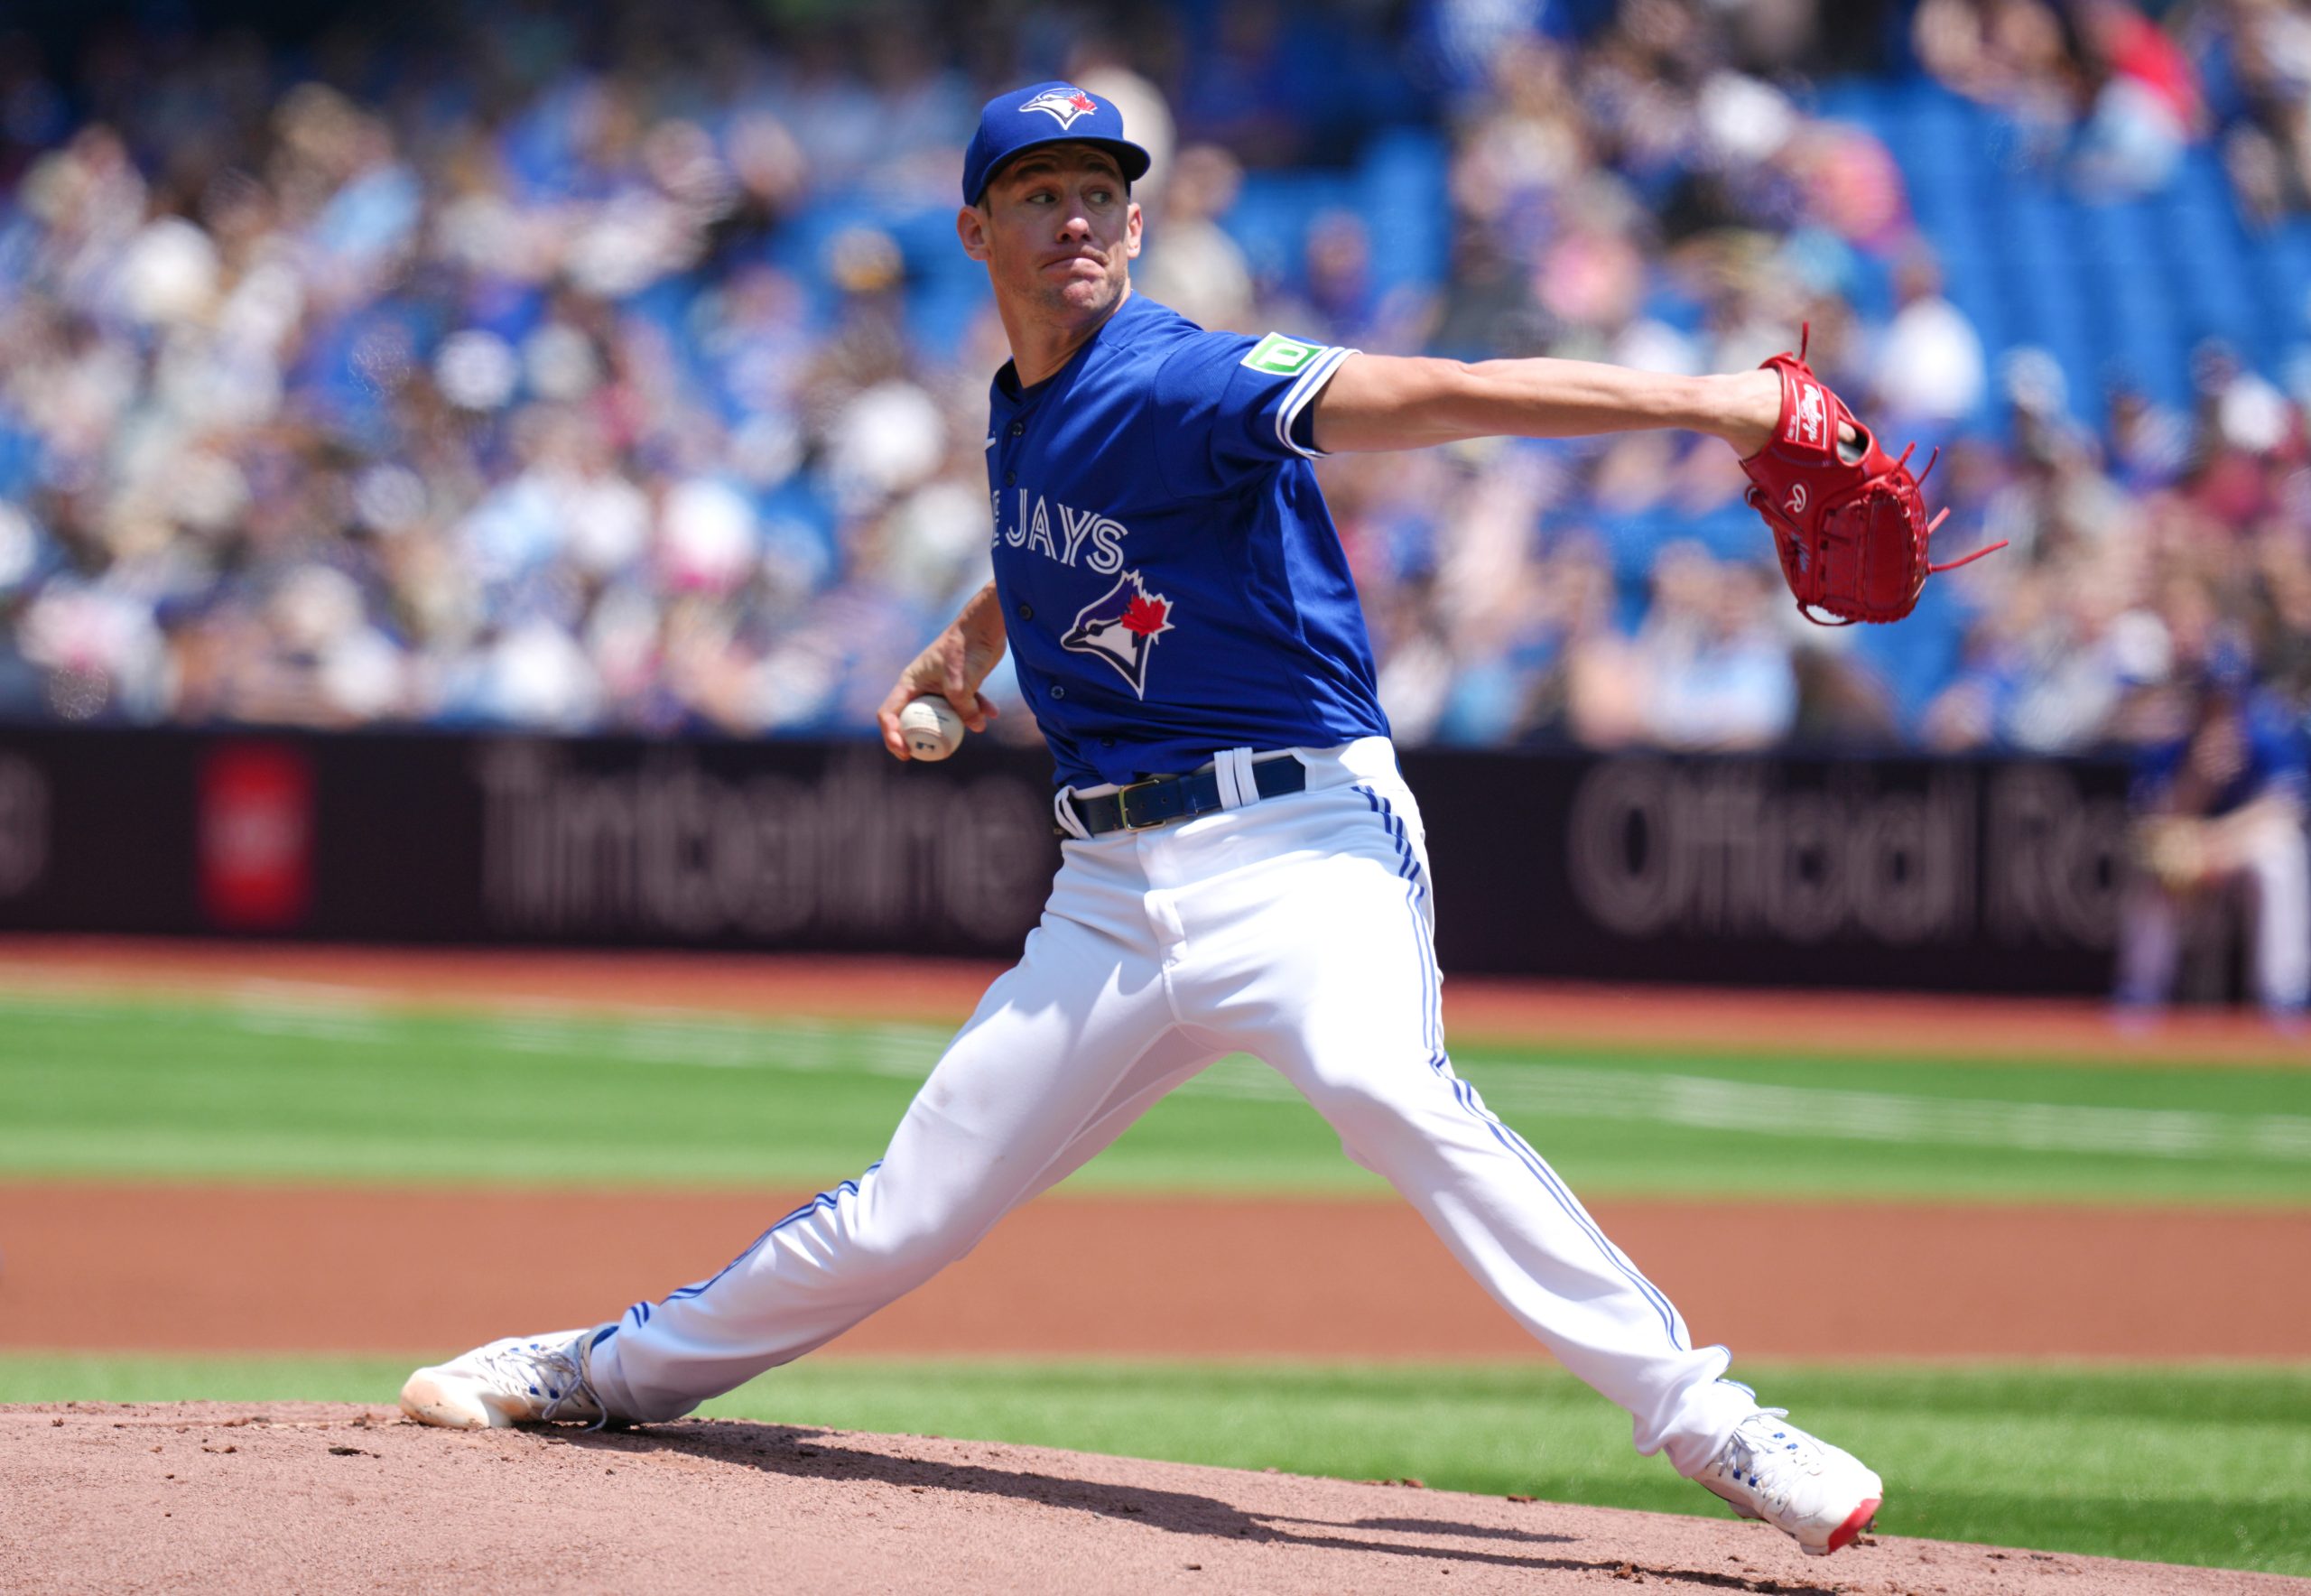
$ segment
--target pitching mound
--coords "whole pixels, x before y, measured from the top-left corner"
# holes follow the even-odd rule
[[[1620,1589],[1638,1580],[1665,1590],[1799,1593],[2100,1593],[2303,1592],[2311,1583],[2265,1576],[1882,1537],[1818,1562],[1760,1526],[933,1439],[847,1434],[734,1421],[689,1421],[626,1434],[441,1432],[405,1424],[391,1410],[323,1406],[72,1405],[0,1408],[0,1589],[24,1593],[207,1590],[579,1591],[1265,1592],[1540,1591]]]

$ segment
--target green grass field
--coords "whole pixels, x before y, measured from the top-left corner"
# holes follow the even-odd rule
[[[803,1186],[853,1174],[876,1156],[945,1038],[931,1027],[769,1024],[696,1015],[638,1018],[405,1012],[347,1005],[42,999],[0,994],[0,1175],[304,1181]],[[2311,1204],[2311,1072],[2277,1068],[2041,1066],[1472,1046],[1455,1051],[1456,1067],[1585,1194]],[[1074,1180],[1078,1189],[1315,1192],[1379,1189],[1282,1080],[1248,1059],[1230,1060],[1167,1100]],[[455,1118],[423,1111],[454,1098]]]
[[[690,1013],[642,1017],[423,1011],[279,998],[164,1001],[0,993],[0,1179],[142,1179],[800,1187],[852,1173],[874,1157],[944,1038],[933,1028],[749,1021]],[[1455,1062],[1584,1194],[2311,1206],[2311,1072],[2281,1068],[2047,1064],[1480,1046],[1458,1049]],[[1887,1531],[2311,1574],[2311,1369],[1753,1369],[1740,1374],[1898,1480]],[[783,1422],[949,1434],[1361,1478],[1414,1475],[1439,1486],[1691,1513],[1716,1508],[1658,1461],[1630,1453],[1625,1419],[1567,1378],[1544,1369],[874,1363],[821,1358],[774,1373],[708,1411]],[[1315,1192],[1374,1190],[1310,1109],[1259,1065],[1238,1059],[1172,1098],[1078,1177],[1077,1186],[1148,1191]],[[0,1400],[172,1398],[386,1400],[405,1371],[400,1362],[313,1359],[89,1358],[0,1353]],[[454,1097],[454,1118],[423,1109]]]

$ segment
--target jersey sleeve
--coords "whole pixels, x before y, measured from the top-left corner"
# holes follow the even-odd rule
[[[1183,340],[1159,366],[1151,391],[1150,441],[1166,486],[1174,493],[1198,497],[1231,491],[1253,474],[1289,459],[1316,457],[1305,412],[1341,362],[1356,350],[1301,340],[1273,332],[1258,339],[1230,333],[1202,333]]]

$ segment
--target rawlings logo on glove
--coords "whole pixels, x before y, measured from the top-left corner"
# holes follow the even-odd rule
[[[1746,496],[1772,531],[1785,577],[1803,615],[1822,625],[1898,621],[1912,612],[1927,575],[1956,568],[2005,546],[2003,541],[1943,565],[1930,564],[1929,539],[1948,511],[1928,519],[1919,487],[1939,451],[1916,477],[1907,469],[1911,448],[1890,459],[1837,395],[1822,384],[1804,359],[1809,327],[1796,355],[1783,353],[1763,363],[1781,377],[1781,410],[1775,438],[1741,465],[1754,485]],[[1841,444],[1842,429],[1851,428],[1858,442]]]

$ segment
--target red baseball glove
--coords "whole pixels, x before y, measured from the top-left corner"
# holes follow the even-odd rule
[[[1916,477],[1907,467],[1912,447],[1889,459],[1842,399],[1818,379],[1804,357],[1811,326],[1805,328],[1797,354],[1778,354],[1762,364],[1780,376],[1782,399],[1776,435],[1741,465],[1754,484],[1746,497],[1772,531],[1784,573],[1802,615],[1822,625],[1898,621],[1912,612],[1928,574],[1953,569],[2004,546],[2003,541],[1943,565],[1929,563],[1929,539],[1948,511],[1928,518],[1919,487],[1939,451]],[[1850,427],[1859,442],[1841,444],[1841,427]]]

